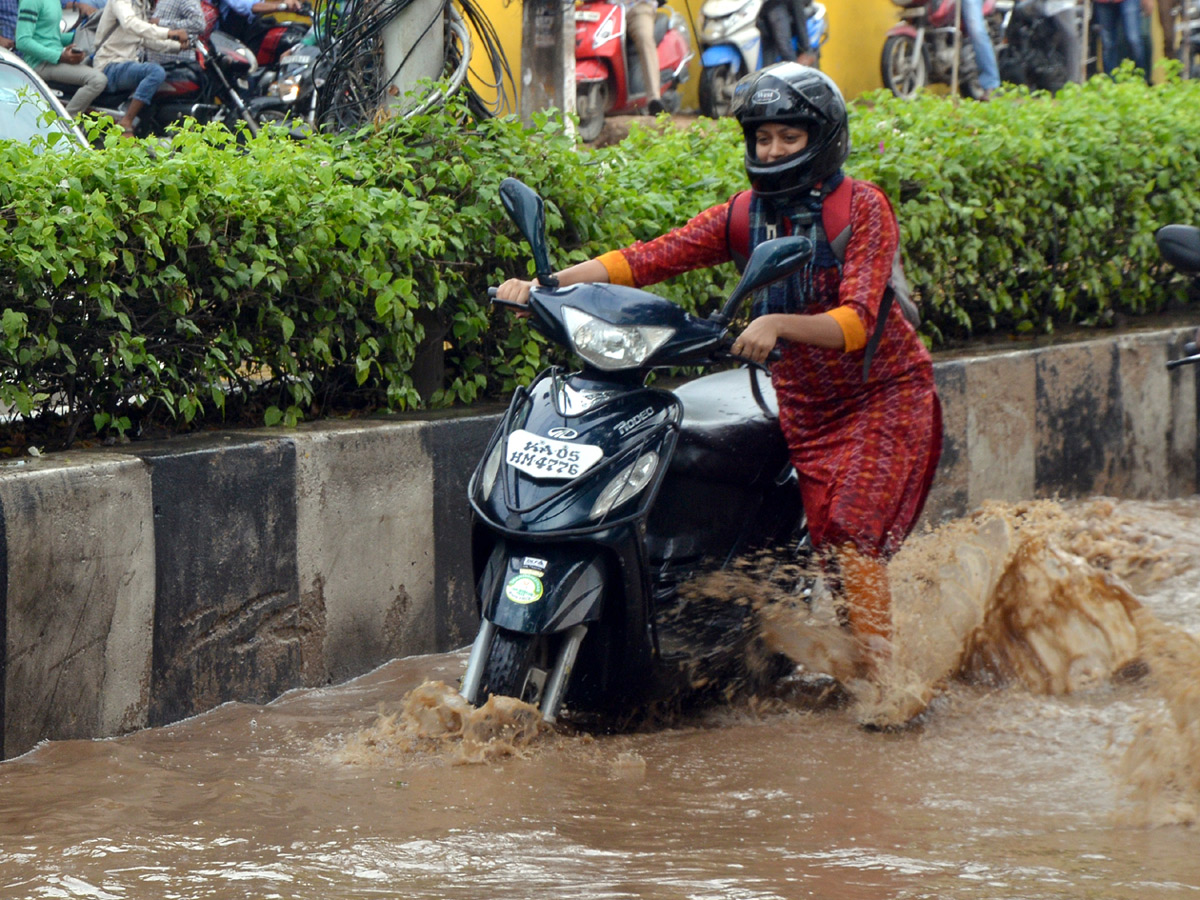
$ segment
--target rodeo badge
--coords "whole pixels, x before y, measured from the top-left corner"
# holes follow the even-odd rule
[[[511,601],[520,605],[532,604],[540,599],[543,593],[543,585],[540,578],[532,574],[520,574],[509,580],[505,588],[505,596]]]

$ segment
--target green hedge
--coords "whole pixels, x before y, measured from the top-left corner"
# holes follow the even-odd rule
[[[557,353],[523,322],[486,308],[485,287],[533,265],[496,199],[497,184],[508,174],[522,178],[547,197],[553,261],[560,266],[666,230],[744,186],[740,133],[730,120],[685,130],[637,128],[617,147],[581,150],[550,116],[527,128],[508,120],[470,121],[460,108],[347,135],[294,142],[274,133],[236,140],[216,127],[180,131],[166,147],[105,137],[105,150],[38,155],[22,145],[0,144],[0,401],[31,420],[51,416],[63,425],[62,444],[81,434],[134,432],[152,425],[179,430],[215,421],[290,423],[312,416],[466,403],[503,394],[541,369]],[[1114,315],[1152,312],[1183,298],[1186,284],[1160,265],[1151,236],[1161,223],[1199,221],[1200,85],[1176,80],[1152,89],[1137,79],[1097,80],[1052,99],[1013,91],[983,105],[931,96],[905,103],[879,93],[854,106],[851,173],[884,186],[900,215],[907,271],[921,298],[930,344],[1000,330],[1048,330],[1061,323],[1104,324]],[[734,281],[731,265],[683,276],[655,289],[693,311],[708,312]]]

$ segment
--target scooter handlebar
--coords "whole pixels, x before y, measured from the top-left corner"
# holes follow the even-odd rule
[[[1173,369],[1184,365],[1200,363],[1200,348],[1195,342],[1189,341],[1183,345],[1182,351],[1184,355],[1178,359],[1168,361],[1166,365],[1167,369]]]
[[[781,353],[778,347],[773,348],[767,355],[765,363],[759,363],[740,355],[732,353],[731,350],[734,340],[731,336],[726,336],[719,350],[715,355],[720,358],[738,361],[753,366],[760,368],[766,371],[766,363],[778,362],[781,358]]]
[[[503,299],[500,299],[496,296],[497,292],[497,287],[490,287],[486,290],[489,301],[492,305],[500,306],[523,312],[529,312],[529,306],[525,304]]]

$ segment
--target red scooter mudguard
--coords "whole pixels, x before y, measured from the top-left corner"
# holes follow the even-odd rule
[[[608,71],[603,62],[596,58],[576,59],[575,78],[577,83],[585,83],[602,82],[608,79]]]
[[[886,34],[886,37],[899,36],[906,36],[913,39],[917,38],[917,30],[911,24],[902,21],[893,26]]]

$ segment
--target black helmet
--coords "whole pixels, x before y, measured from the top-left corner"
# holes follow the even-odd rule
[[[765,68],[742,78],[734,88],[731,113],[742,126],[745,140],[745,168],[753,190],[764,198],[787,201],[799,197],[841,169],[850,151],[847,110],[842,94],[834,82],[820,70],[791,62],[783,62]],[[802,151],[771,163],[761,162],[756,157],[755,133],[758,126],[770,121],[799,125],[808,130],[808,143]]]

